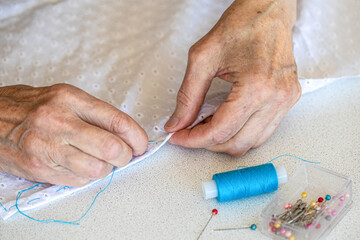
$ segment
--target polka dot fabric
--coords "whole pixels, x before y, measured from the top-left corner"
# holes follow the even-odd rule
[[[177,1],[171,0],[126,1],[96,0],[15,0],[11,1],[0,1],[0,86],[19,84],[42,86],[58,83],[70,83],[111,104],[133,117],[148,133],[150,140],[148,150],[144,155],[133,159],[129,166],[143,160],[165,144],[170,136],[162,129],[176,105],[176,94],[181,84],[187,63],[187,53],[190,46],[209,31],[232,1],[200,0],[196,1],[186,0]],[[299,19],[294,29],[294,49],[299,71],[303,93],[312,91],[340,77],[359,75],[360,57],[360,35],[355,33],[360,28],[357,13],[360,9],[359,2],[355,0],[338,1],[331,0],[325,5],[319,0],[304,0],[299,2],[298,15]],[[0,174],[0,216],[6,220],[17,211],[14,205],[17,193],[36,183],[5,174]],[[34,208],[82,189],[42,184],[32,190],[24,193],[18,203],[20,209],[25,210]],[[196,123],[213,113],[226,96],[230,88],[229,84],[219,79],[215,79]],[[85,187],[91,186],[93,182]]]

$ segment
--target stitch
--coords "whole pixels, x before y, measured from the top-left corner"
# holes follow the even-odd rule
[[[55,192],[59,192],[59,191],[70,187],[68,186],[64,186],[60,188]]]
[[[28,201],[27,204],[28,204],[33,201],[41,199],[39,198],[35,198],[33,199]]]

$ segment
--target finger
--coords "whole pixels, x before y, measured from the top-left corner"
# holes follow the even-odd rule
[[[234,156],[241,156],[245,154],[248,150],[252,148],[261,137],[263,133],[269,124],[273,119],[275,114],[271,111],[260,110],[252,115],[246,123],[240,130],[237,134],[228,141],[226,143],[207,147],[208,150],[216,152],[222,152],[227,153]]]
[[[19,164],[24,170],[24,174],[27,179],[54,184],[61,185],[82,186],[88,183],[89,179],[77,175],[59,164],[57,160],[61,158],[58,146],[54,145],[54,139],[48,138],[50,137],[46,135],[33,130],[29,130],[24,132],[19,143],[19,147],[26,157],[19,159],[18,158]]]
[[[119,137],[109,132],[97,127],[87,123],[79,120],[79,121],[75,123],[72,131],[68,133],[65,137],[65,141],[69,144],[94,157],[102,160],[112,165],[120,167],[125,166],[132,158],[132,149]]]
[[[194,122],[200,110],[207,92],[211,84],[212,79],[215,77],[217,70],[211,62],[212,59],[205,54],[199,52],[198,48],[192,48],[189,52],[188,64],[183,82],[178,92],[176,109],[171,117],[164,127],[167,132],[174,132],[187,127]],[[211,56],[211,54],[207,53]]]
[[[59,170],[59,168],[55,170],[50,170],[46,172],[49,173],[41,177],[41,179],[35,181],[42,182],[58,185],[61,186],[69,186],[80,187],[84,186],[90,182],[89,178],[84,178],[79,176],[64,168],[65,169]]]
[[[89,101],[80,110],[78,114],[83,120],[89,123],[97,126],[113,133],[118,136],[133,150],[133,154],[136,156],[143,154],[146,151],[148,143],[148,137],[145,131],[141,128],[139,124],[126,114],[117,109],[111,105],[104,102],[93,97],[88,94]]]
[[[39,182],[53,184],[61,186],[70,186],[81,187],[89,183],[90,179],[78,176],[69,170],[61,166],[59,166],[54,169],[49,167],[43,168],[41,172],[30,172],[30,177],[26,177],[27,179]]]
[[[49,159],[44,160],[46,154],[38,158],[33,155],[28,155],[20,160],[20,164],[23,170],[21,174],[15,176],[21,176],[27,179],[38,182],[47,183],[66,186],[73,186],[80,187],[85,185],[89,183],[90,179],[82,177],[76,174],[62,166],[55,164],[47,164],[49,161]]]
[[[175,133],[170,140],[171,143],[191,148],[204,148],[226,142],[238,132],[253,113],[257,110],[255,105],[251,102],[249,103],[243,98],[233,100],[231,92],[226,102],[220,105],[220,106],[214,114],[210,122],[198,125],[191,129],[185,129]]]
[[[93,180],[94,179],[100,179],[105,177],[110,174],[113,169],[113,165],[101,160],[87,154],[74,147],[70,146],[64,146],[62,150],[61,149],[61,154],[56,160],[59,164],[72,172],[76,175],[84,178]]]

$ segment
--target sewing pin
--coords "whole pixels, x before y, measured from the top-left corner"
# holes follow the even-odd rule
[[[213,231],[223,231],[234,230],[238,230],[247,229],[256,230],[257,228],[256,224],[252,224],[250,227],[246,227],[230,228],[225,228],[217,229],[213,229]]]
[[[213,216],[218,214],[218,210],[217,209],[213,209],[212,212],[212,213],[209,219],[206,224],[197,238],[197,240],[200,239],[201,236],[205,230],[211,220]]]

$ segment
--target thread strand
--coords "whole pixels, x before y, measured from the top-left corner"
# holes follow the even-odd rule
[[[100,194],[106,190],[112,181],[114,175],[115,169],[114,167],[110,179],[106,187],[96,194],[91,204],[83,215],[78,219],[74,221],[65,221],[53,219],[46,219],[42,220],[34,218],[28,215],[19,209],[18,205],[18,201],[21,196],[24,192],[28,191],[38,186],[43,183],[38,183],[33,186],[26,189],[20,191],[17,196],[16,198],[15,205],[16,208],[20,214],[34,221],[42,223],[49,223],[53,222],[66,224],[75,225],[79,225],[79,221],[81,221],[88,213],[94,204],[97,198]],[[3,205],[0,202],[1,206]]]

